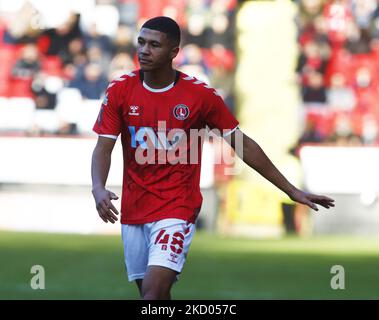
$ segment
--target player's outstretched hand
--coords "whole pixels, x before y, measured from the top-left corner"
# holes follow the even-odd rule
[[[312,194],[296,189],[298,190],[293,191],[289,196],[292,200],[306,205],[310,207],[312,209],[316,211],[318,211],[318,206],[317,208],[316,204],[323,206],[324,208],[329,209],[330,207],[334,207],[334,199],[324,196]]]
[[[115,215],[119,215],[119,213],[112,203],[111,200],[117,200],[118,196],[112,192],[103,188],[99,189],[96,189],[92,191],[94,198],[95,198],[96,208],[101,219],[106,223],[111,222],[112,224],[119,219]]]

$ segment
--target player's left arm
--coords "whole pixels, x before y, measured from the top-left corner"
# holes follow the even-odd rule
[[[325,196],[308,193],[298,189],[287,180],[282,173],[278,170],[259,145],[252,139],[237,128],[234,132],[225,138],[225,139],[232,147],[240,158],[249,166],[255,170],[265,178],[284,192],[294,201],[307,205],[314,210],[318,211],[316,204],[320,205],[326,208],[334,207],[334,200]],[[240,143],[239,141],[243,142],[243,146],[237,146],[236,143]],[[242,139],[236,139],[236,135],[242,135]]]

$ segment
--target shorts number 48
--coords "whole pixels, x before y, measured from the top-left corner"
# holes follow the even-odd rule
[[[162,245],[161,249],[163,250],[167,250],[167,246],[169,245],[172,252],[178,254],[180,254],[183,250],[183,246],[184,236],[182,232],[176,232],[171,235],[167,233],[165,229],[162,229],[158,234],[155,240],[154,244],[158,244]]]

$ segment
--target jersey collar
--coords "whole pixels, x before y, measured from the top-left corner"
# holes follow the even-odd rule
[[[158,93],[167,91],[174,87],[177,83],[179,81],[181,72],[176,70],[174,71],[176,72],[175,81],[163,88],[155,89],[157,88],[152,88],[145,83],[144,80],[144,74],[142,70],[139,70],[140,80],[144,88],[152,92]]]

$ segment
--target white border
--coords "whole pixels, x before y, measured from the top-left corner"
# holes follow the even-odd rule
[[[173,82],[169,85],[163,88],[157,89],[156,89],[149,87],[143,80],[143,84],[144,88],[145,88],[150,91],[153,92],[157,93],[164,92],[169,90],[174,86],[175,82]]]
[[[232,134],[238,127],[237,125],[235,128],[224,134],[223,135],[224,138]]]
[[[109,138],[116,140],[118,139],[118,136],[112,135],[103,134],[99,134],[99,136]]]

